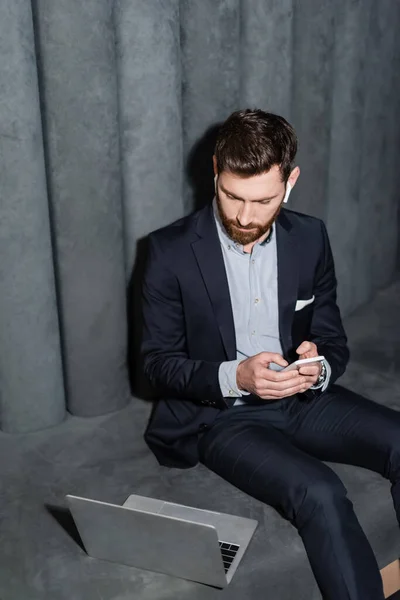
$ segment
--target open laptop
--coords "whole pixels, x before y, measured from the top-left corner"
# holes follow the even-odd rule
[[[87,552],[90,556],[140,568],[155,571],[222,588],[230,582],[240,562],[258,524],[256,520],[191,507],[137,495],[131,495],[122,506],[107,503],[71,495],[66,495],[67,500],[73,517]]]

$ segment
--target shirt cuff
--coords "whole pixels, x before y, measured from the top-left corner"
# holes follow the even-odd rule
[[[321,389],[321,391],[325,391],[329,384],[330,379],[331,375],[331,368],[327,360],[325,358],[323,362],[324,363],[326,370],[326,376],[324,381],[318,385],[314,385],[310,387],[310,389],[317,390],[317,389]]]
[[[238,398],[244,395],[248,395],[251,393],[241,390],[239,390],[237,386],[236,376],[237,368],[241,360],[230,361],[222,362],[219,368],[218,376],[219,378],[219,383],[221,391],[223,397]]]

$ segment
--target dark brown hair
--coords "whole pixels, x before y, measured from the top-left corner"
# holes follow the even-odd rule
[[[227,171],[243,176],[249,176],[261,174],[270,170],[272,166],[279,164],[283,181],[287,181],[293,167],[292,165],[297,151],[297,137],[293,128],[283,117],[257,109],[253,110],[247,109],[232,113],[220,128],[216,144],[215,151],[218,172]]]

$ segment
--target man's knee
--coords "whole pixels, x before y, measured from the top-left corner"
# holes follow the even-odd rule
[[[305,525],[309,520],[318,515],[323,514],[328,518],[338,512],[344,501],[348,502],[346,495],[347,491],[340,479],[333,473],[326,473],[321,477],[300,485],[295,493],[296,500],[293,507],[293,523],[299,528]]]

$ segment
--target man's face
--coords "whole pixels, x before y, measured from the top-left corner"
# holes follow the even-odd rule
[[[218,211],[223,225],[230,238],[241,245],[245,246],[258,240],[268,231],[280,212],[281,205],[285,195],[286,187],[281,178],[280,168],[276,164],[268,172],[260,175],[245,177],[241,177],[225,170],[217,177],[216,196]]]

